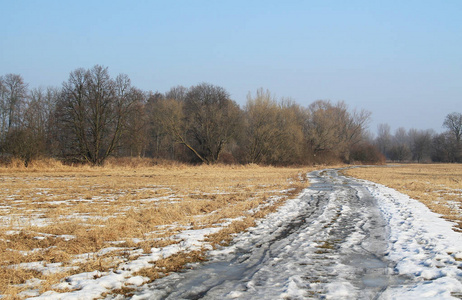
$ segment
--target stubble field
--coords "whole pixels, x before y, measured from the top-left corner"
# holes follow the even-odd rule
[[[81,274],[87,274],[88,280],[101,280],[102,291],[96,291],[96,295],[128,295],[138,286],[178,270],[188,263],[204,259],[204,251],[230,242],[234,234],[254,225],[255,221],[273,211],[287,199],[296,195],[309,184],[305,175],[314,168],[284,168],[251,166],[189,166],[178,164],[166,164],[156,165],[151,161],[131,159],[126,161],[110,162],[104,167],[68,167],[54,161],[37,162],[26,169],[19,164],[0,168],[0,292],[6,299],[19,299],[41,295],[45,292],[71,293],[85,286],[79,284]],[[408,165],[356,168],[345,171],[347,175],[380,183],[404,193],[424,203],[432,210],[457,223],[462,229],[462,165],[450,164],[433,165]],[[111,274],[124,278],[116,280],[117,285],[104,283],[103,279]]]
[[[129,295],[134,286],[128,277],[142,278],[143,284],[183,267],[186,263],[203,259],[203,250],[212,248],[230,241],[233,233],[241,231],[253,225],[255,220],[274,210],[287,199],[297,194],[308,185],[305,175],[311,170],[304,168],[283,168],[251,166],[188,166],[177,164],[152,165],[144,160],[129,160],[124,163],[108,164],[104,167],[69,167],[53,161],[37,163],[26,169],[20,165],[0,168],[0,295],[13,299],[41,295],[44,291],[71,292],[80,287],[71,284],[70,276],[87,272],[95,277],[110,273],[124,274],[128,282],[107,289],[108,293]],[[158,257],[153,254],[167,248],[171,249],[168,255],[162,254]]]

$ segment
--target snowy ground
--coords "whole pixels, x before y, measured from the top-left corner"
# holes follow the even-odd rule
[[[431,212],[422,204],[389,188],[373,183],[339,176],[335,170],[310,172],[311,187],[303,192],[298,198],[290,200],[275,213],[260,221],[257,226],[237,236],[231,246],[209,252],[209,262],[192,265],[187,271],[176,273],[147,284],[146,278],[132,276],[140,268],[151,265],[156,259],[169,256],[179,251],[189,251],[205,246],[202,241],[206,234],[217,231],[220,227],[184,232],[177,237],[184,242],[161,249],[153,248],[151,253],[107,273],[90,272],[71,276],[62,284],[70,289],[67,293],[48,292],[38,297],[44,299],[90,299],[124,286],[137,288],[133,299],[303,299],[448,299],[462,295],[462,235],[451,230],[452,225]],[[121,296],[107,296],[106,299],[121,298]]]

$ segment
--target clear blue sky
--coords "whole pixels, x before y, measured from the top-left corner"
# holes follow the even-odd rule
[[[389,123],[394,130],[398,127],[443,130],[441,125],[446,115],[454,111],[462,112],[462,0],[336,1],[243,1],[239,0],[227,1],[46,1],[0,0],[0,75],[19,72],[30,87],[47,86],[59,86],[67,80],[70,72],[79,67],[89,68],[96,64],[107,66],[113,76],[122,73],[128,74],[134,85],[142,89],[164,92],[177,85],[191,86],[204,81],[224,87],[239,104],[244,105],[248,91],[254,92],[261,87],[268,89],[279,97],[290,97],[305,106],[318,99],[343,100],[351,107],[363,108],[372,112],[371,131],[375,132],[378,123]]]

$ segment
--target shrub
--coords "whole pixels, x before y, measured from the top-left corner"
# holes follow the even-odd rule
[[[368,143],[365,143],[354,146],[351,150],[350,157],[350,161],[354,163],[369,164],[384,164],[386,160],[384,155],[379,151],[377,147]]]

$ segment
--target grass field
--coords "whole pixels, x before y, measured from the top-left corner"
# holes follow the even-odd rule
[[[412,198],[419,200],[433,211],[442,215],[449,220],[456,222],[458,224],[457,228],[462,231],[462,164],[406,164],[402,165],[394,165],[377,167],[359,168],[349,169],[345,174],[358,178],[364,179],[385,185],[408,195]]]
[[[122,263],[134,260],[152,250],[181,242],[173,237],[182,231],[222,226],[220,231],[208,236],[208,242],[212,247],[229,242],[233,234],[253,225],[255,220],[276,209],[284,200],[297,194],[308,185],[305,175],[309,169],[248,166],[187,166],[179,164],[156,164],[134,159],[115,164],[110,162],[105,167],[69,167],[54,161],[36,162],[26,169],[20,164],[0,168],[0,293],[7,298],[23,298],[29,295],[27,291],[34,290],[36,295],[48,290],[59,290],[57,284],[70,275],[97,270],[103,272],[116,268]],[[156,261],[157,268],[144,269],[137,272],[152,280],[178,269],[188,262],[203,259],[201,251],[187,254],[178,253],[174,256]]]

